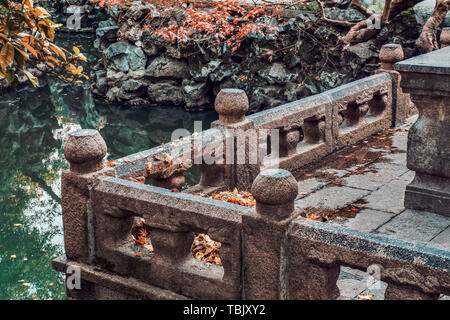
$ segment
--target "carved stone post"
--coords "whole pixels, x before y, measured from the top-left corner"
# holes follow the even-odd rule
[[[396,64],[396,70],[400,71],[402,78],[401,85],[404,91],[411,94],[411,98],[419,110],[419,118],[409,131],[408,138],[407,167],[416,172],[414,180],[407,186],[405,194],[405,207],[413,209],[428,211],[450,216],[450,145],[449,141],[450,133],[450,59],[450,46],[436,51],[406,60]]]
[[[251,191],[256,200],[256,208],[253,215],[246,215],[242,217],[243,231],[244,299],[287,299],[287,264],[287,231],[290,223],[294,217],[294,200],[298,193],[298,184],[290,172],[282,169],[269,169],[261,172],[254,181]]]
[[[247,96],[243,90],[237,89],[222,89],[217,96],[215,102],[215,109],[219,115],[219,120],[213,123],[211,127],[222,127],[226,136],[231,136],[232,138],[226,140],[224,149],[225,153],[225,175],[231,178],[232,186],[241,189],[246,190],[250,189],[252,182],[259,172],[259,163],[258,138],[253,123],[246,119],[245,114],[249,108],[249,104]]]
[[[94,239],[90,236],[90,232],[93,232],[93,225],[90,214],[89,191],[93,183],[99,176],[106,175],[114,176],[116,171],[112,168],[104,168],[104,161],[103,159],[106,154],[107,148],[104,140],[96,130],[81,130],[70,133],[64,148],[64,154],[70,165],[70,170],[63,171],[62,176],[62,194],[61,198],[64,232],[65,251],[68,259],[89,263],[93,252],[93,247]]]
[[[399,72],[394,70],[394,65],[395,63],[403,60],[404,56],[403,50],[400,44],[387,44],[382,46],[379,56],[381,67],[380,72],[386,72],[390,74],[393,82],[392,89],[393,93],[392,95],[393,117],[393,126],[398,126],[404,123],[406,119],[416,113],[417,111],[410,99],[409,94],[404,93],[400,86],[401,76]]]

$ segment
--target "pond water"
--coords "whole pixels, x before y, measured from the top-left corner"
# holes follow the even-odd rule
[[[82,128],[90,128],[99,129],[108,146],[108,159],[114,159],[159,145],[163,142],[170,141],[172,131],[178,128],[185,128],[193,132],[193,121],[203,121],[203,128],[208,128],[211,122],[217,119],[216,112],[188,113],[183,109],[172,107],[150,107],[135,109],[127,106],[107,105],[95,101],[85,86],[71,86],[49,79],[48,84],[36,89],[28,86],[4,93],[0,93],[0,293],[0,299],[64,299],[64,280],[61,274],[51,270],[51,260],[64,253],[60,199],[60,172],[68,166],[63,156],[63,144],[68,132]],[[90,61],[95,61],[97,54],[92,46],[90,37],[69,35],[70,41],[80,47],[87,55]],[[191,172],[188,180],[194,181],[197,174]]]

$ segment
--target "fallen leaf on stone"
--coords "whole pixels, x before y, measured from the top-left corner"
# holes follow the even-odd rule
[[[369,295],[367,295],[359,294],[358,297],[359,299],[366,300],[373,300],[373,296]]]
[[[217,265],[221,265],[221,261],[219,253],[221,247],[221,243],[213,240],[207,235],[199,232],[196,236],[193,242],[191,249],[192,254],[194,258],[200,261]]]
[[[239,192],[236,188],[231,192],[227,191],[221,192],[212,196],[213,199],[232,203],[237,204],[248,207],[254,207],[256,203],[256,202],[251,193],[243,191]]]
[[[142,257],[144,255],[140,252],[136,252],[136,256]]]
[[[322,217],[321,217],[318,215],[312,214],[308,216],[308,219],[315,221],[322,221]]]
[[[112,167],[116,166],[116,164],[115,160],[110,160],[112,161],[107,161],[106,164],[107,167]]]

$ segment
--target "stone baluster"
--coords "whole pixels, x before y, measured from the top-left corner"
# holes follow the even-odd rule
[[[199,184],[204,188],[213,187],[218,187],[226,185],[224,174],[224,167],[223,162],[215,164],[201,164],[200,167],[201,176]]]
[[[244,299],[287,299],[287,231],[290,223],[294,217],[294,200],[299,192],[297,182],[290,172],[282,169],[268,169],[261,172],[254,181],[251,190],[256,202],[255,214],[242,216],[243,230],[243,252],[244,276]]]
[[[159,177],[152,178],[152,185],[163,188],[170,189],[176,189],[181,190],[185,183],[185,178],[182,170],[180,170],[167,177],[163,177],[159,178]]]
[[[437,213],[450,216],[450,146],[449,142],[450,132],[450,64],[450,46],[442,49],[397,63],[395,67],[402,75],[401,85],[404,91],[410,93],[412,100],[419,110],[419,117],[408,133],[407,167],[415,172],[415,179],[406,187],[405,198],[405,207],[420,210]]]
[[[259,159],[258,138],[253,123],[246,118],[245,114],[249,109],[248,97],[244,91],[239,89],[222,89],[218,94],[215,101],[215,109],[219,115],[219,120],[213,123],[211,127],[221,127],[224,131],[225,137],[231,137],[230,139],[226,139],[224,148],[225,158],[225,165],[220,165],[223,169],[223,176],[230,180],[225,183],[231,187],[247,190],[250,189],[252,182],[259,172]],[[208,167],[209,171],[203,171],[203,174],[208,174],[212,168]]]
[[[299,128],[297,127],[291,127],[289,128],[284,128],[280,131],[279,144],[279,156],[282,157],[286,157],[295,154],[297,150],[297,144],[299,143],[300,139],[300,135]]]
[[[392,92],[393,120],[393,126],[398,126],[406,122],[404,121],[416,112],[415,108],[410,99],[409,94],[404,93],[401,87],[400,88],[401,77],[400,73],[394,70],[394,64],[404,59],[404,55],[403,50],[400,44],[387,44],[382,46],[379,56],[381,67],[380,72],[386,72],[390,74],[392,78]]]
[[[443,28],[441,32],[440,39],[441,44],[441,48],[446,48],[444,47],[450,46],[450,27],[445,27],[447,28]]]
[[[185,178],[183,172],[189,169],[192,165],[192,161],[186,161],[182,158],[173,160],[175,161],[165,166],[162,163],[158,169],[158,165],[151,166],[155,168],[148,172],[148,177],[152,179],[152,185],[154,186],[172,190],[172,189],[176,189],[181,190],[185,184]]]
[[[311,118],[306,119],[303,126],[304,138],[305,143],[315,144],[320,143],[325,140],[325,136],[326,126],[325,118],[322,114]],[[341,124],[343,120],[343,117],[342,119]]]
[[[155,254],[159,264],[172,266],[182,261],[191,254],[190,248],[194,239],[194,233],[172,226],[166,226],[168,227],[161,226],[158,228],[150,223],[150,235]]]
[[[65,252],[68,259],[84,262],[88,263],[92,261],[93,249],[93,236],[88,233],[93,232],[92,227],[90,198],[89,191],[94,182],[98,177],[107,175],[114,176],[115,172],[114,168],[104,167],[104,160],[107,150],[105,142],[97,130],[80,130],[70,133],[64,148],[64,156],[70,164],[70,170],[63,171],[62,176],[62,187],[61,200],[64,232]]]

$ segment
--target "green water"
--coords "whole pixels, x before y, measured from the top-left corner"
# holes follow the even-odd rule
[[[107,105],[95,102],[87,89],[80,86],[70,86],[51,80],[47,85],[37,89],[26,87],[6,93],[0,93],[0,299],[64,299],[64,280],[61,274],[51,270],[51,260],[64,253],[60,199],[60,173],[67,165],[62,154],[63,142],[68,132],[81,128],[101,128],[100,132],[108,146],[108,159],[113,159],[153,147],[170,140],[171,132],[178,128],[186,128],[192,132],[194,120],[203,120],[203,128],[209,127],[210,122],[216,119],[215,112],[189,113],[179,108],[163,107],[135,109],[125,106]],[[90,39],[79,37],[77,44],[94,60],[95,52],[90,51]],[[188,181],[193,182],[197,176],[195,171],[189,173]]]

